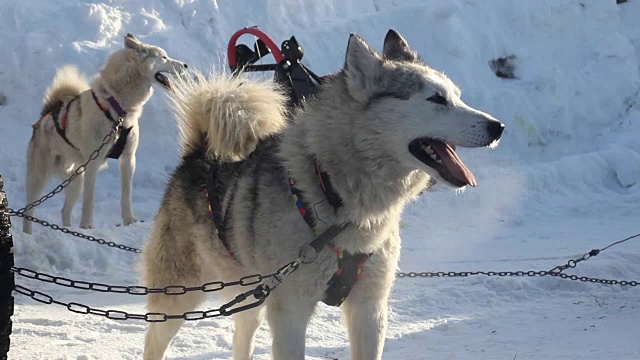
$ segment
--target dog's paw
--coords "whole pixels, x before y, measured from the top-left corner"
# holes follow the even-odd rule
[[[137,222],[139,221],[136,218],[132,217],[131,218],[123,219],[123,222],[124,226],[127,226]]]
[[[82,223],[80,224],[80,228],[85,229],[93,229],[93,225],[92,224]]]

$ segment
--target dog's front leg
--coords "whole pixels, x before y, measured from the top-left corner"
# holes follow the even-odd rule
[[[121,191],[121,212],[124,226],[129,225],[137,221],[134,216],[131,202],[132,184],[133,176],[135,171],[136,161],[135,153],[123,153],[120,160]]]
[[[311,316],[315,308],[316,302],[310,299],[304,298],[300,298],[297,294],[285,291],[285,286],[273,292],[267,302],[267,316],[273,339],[272,346],[272,359],[277,360],[305,360],[305,347],[306,329]]]
[[[84,172],[83,197],[82,211],[80,227],[84,229],[89,229],[93,227],[93,215],[94,197],[97,174],[101,165],[97,159],[88,163]]]
[[[351,360],[381,360],[382,356],[387,326],[387,308],[388,304],[387,299],[373,298],[367,299],[363,298],[355,299],[355,297],[350,299],[352,293],[347,299],[343,305],[344,311],[346,315],[351,351]]]
[[[361,278],[357,282],[346,299],[342,306],[347,323],[350,343],[352,360],[378,360],[382,359],[384,345],[387,327],[388,300],[395,277],[395,269],[398,263],[400,239],[397,230],[384,245],[384,249],[375,253],[365,262]]]

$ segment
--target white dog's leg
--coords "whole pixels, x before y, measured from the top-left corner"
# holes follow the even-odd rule
[[[136,220],[133,214],[131,199],[132,186],[133,176],[135,171],[136,161],[135,153],[130,154],[126,153],[122,153],[120,160],[121,192],[121,213],[123,221],[123,225],[129,225],[137,221]]]
[[[378,360],[382,359],[382,355],[387,325],[387,298],[367,298],[359,296],[353,296],[353,291],[342,305],[346,316],[351,350],[351,360]]]
[[[264,306],[257,309],[253,309],[237,313],[233,315],[235,323],[235,327],[233,339],[233,360],[251,360],[255,347],[254,342],[256,332],[263,322],[266,308]]]
[[[149,324],[145,338],[145,342],[143,360],[162,360],[169,344],[185,320],[169,320],[165,322],[153,323]],[[205,296],[203,292],[190,292],[183,295],[173,296],[162,294],[155,294],[149,295],[147,308],[149,312],[156,312],[168,314],[182,314],[186,312],[192,311],[201,303]]]
[[[386,243],[386,249],[367,260],[364,265],[362,276],[352,289],[342,306],[347,323],[350,343],[352,360],[378,360],[382,359],[384,345],[387,327],[388,298],[395,279],[395,271],[399,257],[399,250],[400,238],[397,229]]]
[[[364,265],[362,275],[350,292],[342,306],[348,329],[352,360],[381,360],[383,351],[387,327],[388,300],[395,278],[395,271],[398,263],[400,252],[400,241],[399,232],[397,228],[385,243],[384,249],[367,260]]]
[[[80,227],[84,229],[88,229],[93,227],[93,218],[94,196],[97,175],[100,167],[99,160],[94,160],[87,165],[84,174],[84,182],[82,212]]]
[[[65,201],[61,212],[62,214],[62,223],[64,227],[71,227],[71,217],[73,209],[79,198],[81,193],[84,179],[84,174],[79,174],[65,189]]]
[[[52,157],[48,148],[38,151],[36,144],[33,142],[36,136],[44,137],[44,133],[34,134],[34,138],[29,145],[28,150],[26,182],[26,197],[27,205],[39,199],[49,179],[51,173]],[[33,224],[30,220],[23,219],[23,231],[28,234],[32,234],[32,228]],[[33,215],[33,209],[25,211],[26,215]],[[39,139],[43,141],[46,139]]]
[[[309,299],[300,298],[292,294],[285,291],[280,292],[276,291],[269,297],[267,305],[267,316],[273,339],[272,348],[272,359],[279,360],[305,360],[305,346],[306,330],[307,326],[315,307],[316,302]]]

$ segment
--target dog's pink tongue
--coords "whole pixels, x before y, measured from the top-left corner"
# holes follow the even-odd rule
[[[440,141],[430,141],[430,145],[442,160],[444,164],[452,175],[461,181],[473,187],[477,185],[476,179],[472,173],[463,163],[455,151],[450,145]]]

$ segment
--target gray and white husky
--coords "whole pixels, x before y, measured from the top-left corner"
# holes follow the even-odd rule
[[[173,285],[197,286],[214,280],[231,281],[246,275],[271,273],[299,256],[300,248],[335,223],[347,226],[310,264],[303,264],[271,293],[262,307],[234,314],[233,359],[244,360],[252,358],[255,333],[266,315],[273,338],[272,358],[304,360],[306,327],[319,301],[326,301],[330,280],[344,269],[358,282],[347,282],[350,293],[336,302],[343,308],[348,329],[352,359],[373,360],[382,358],[386,330],[388,300],[400,254],[400,218],[404,206],[437,181],[456,189],[477,183],[456,153],[455,146],[475,148],[497,145],[505,126],[490,115],[467,106],[460,98],[460,90],[442,73],[427,66],[396,31],[389,30],[380,55],[356,35],[350,35],[343,69],[320,87],[319,92],[296,111],[287,114],[284,92],[271,82],[219,74],[177,84],[171,97],[179,125],[182,146],[181,163],[170,179],[151,234],[143,249],[144,283],[151,288]],[[150,324],[145,339],[144,359],[162,359],[169,344],[183,322],[179,320]],[[155,294],[148,297],[148,311],[175,314],[192,311],[204,300],[204,292],[191,292],[178,296]],[[366,254],[357,264],[357,273],[342,267],[345,257]],[[222,292],[227,301],[246,288],[231,288]],[[327,198],[329,193],[340,199],[339,206]],[[296,197],[292,196],[291,179],[294,183]]]
[[[122,116],[123,122],[119,134],[122,138],[119,143],[121,184],[121,210],[124,226],[135,222],[131,202],[132,180],[135,169],[139,132],[138,120],[145,104],[153,94],[152,84],[157,83],[170,90],[170,82],[165,74],[180,74],[187,68],[186,64],[168,57],[166,51],[156,46],[143,43],[131,34],[127,34],[124,39],[124,48],[113,52],[90,86],[84,75],[73,65],[67,65],[57,70],[53,81],[46,91],[41,117],[33,126],[33,132],[28,148],[26,183],[26,193],[27,203],[31,203],[40,197],[47,182],[54,176],[67,178],[101,145],[104,138]],[[93,204],[96,178],[99,171],[106,163],[106,156],[117,158],[112,150],[118,136],[113,136],[111,143],[99,153],[98,159],[89,163],[84,173],[71,182],[65,190],[65,201],[62,210],[62,224],[66,227],[71,226],[71,213],[85,185],[80,228],[91,228],[93,224]],[[32,223],[25,219],[23,227],[25,233],[32,233]],[[29,210],[25,213],[31,216],[33,211]]]

